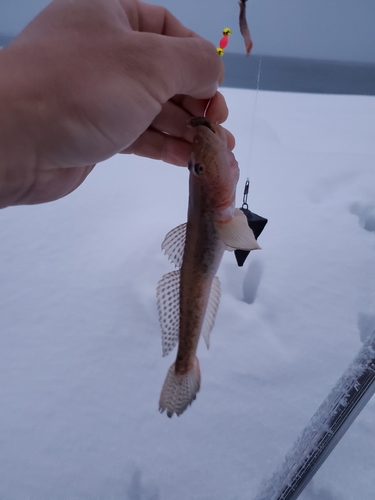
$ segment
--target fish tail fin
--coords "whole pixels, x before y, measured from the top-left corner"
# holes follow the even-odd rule
[[[175,372],[175,364],[172,365],[169,370],[161,392],[159,403],[159,409],[162,413],[165,409],[168,417],[171,418],[174,413],[178,416],[182,414],[185,410],[194,400],[200,388],[201,375],[200,374],[199,359],[195,357],[192,368],[185,374],[181,375]]]

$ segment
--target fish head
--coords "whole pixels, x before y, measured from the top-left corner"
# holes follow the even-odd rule
[[[216,211],[223,211],[234,204],[236,187],[239,179],[239,167],[233,153],[228,146],[227,134],[223,128],[219,125],[210,123],[206,118],[199,117],[190,119],[190,126],[195,128],[195,135],[193,139],[192,151],[189,163],[190,179],[192,190],[198,191],[204,196],[206,204]]]

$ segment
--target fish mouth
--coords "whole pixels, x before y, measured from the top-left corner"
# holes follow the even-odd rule
[[[212,127],[210,122],[204,117],[194,117],[188,120],[188,126],[193,127],[204,126],[208,128],[214,133],[215,133],[214,129]]]
[[[212,147],[217,147],[219,141],[227,145],[227,137],[224,129],[217,123],[211,124],[209,120],[205,117],[191,117],[187,123],[188,127],[193,128],[197,128],[196,137],[200,137],[205,139]],[[207,129],[210,131],[208,133]]]
[[[223,147],[227,148],[227,139],[225,131],[219,124],[211,124],[209,120],[205,117],[193,117],[188,120],[187,125],[192,128],[196,129],[193,140],[191,161],[193,157],[198,163],[204,163],[213,159],[211,158],[221,152]]]

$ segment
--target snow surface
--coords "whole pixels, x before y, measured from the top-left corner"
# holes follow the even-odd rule
[[[253,500],[263,481],[269,478],[375,326],[375,97],[289,94],[223,89],[231,113],[227,125],[238,139],[235,152],[242,171],[237,195],[240,206],[245,178],[251,177],[250,209],[270,220],[259,240],[262,250],[252,252],[243,268],[237,268],[233,254],[226,253],[219,272],[223,293],[209,352],[202,341],[199,348],[203,385],[195,403],[181,417],[169,419],[157,411],[159,392],[175,352],[162,359],[155,291],[158,280],[174,268],[159,248],[167,231],[185,221],[188,191],[187,170],[135,157],[119,156],[98,166],[80,189],[63,200],[40,206],[10,208],[0,211],[0,304],[0,498],[7,500],[119,499],[140,500]],[[372,500],[375,484],[375,400],[371,400],[300,498],[304,500]]]

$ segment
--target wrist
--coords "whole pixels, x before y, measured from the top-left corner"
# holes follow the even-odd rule
[[[34,183],[37,169],[38,117],[36,95],[33,95],[33,87],[25,58],[17,50],[3,49],[0,52],[0,208],[12,205],[22,204],[25,195]]]

